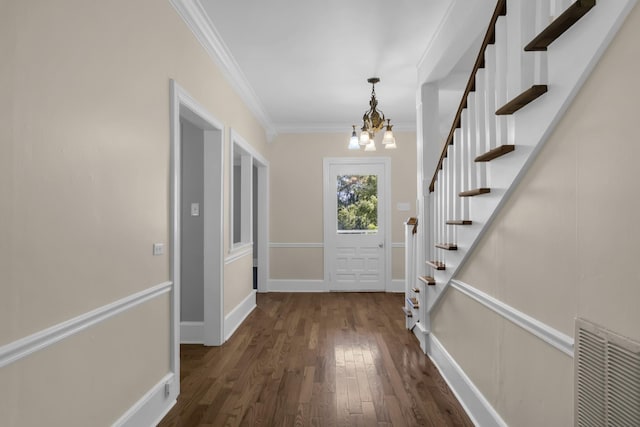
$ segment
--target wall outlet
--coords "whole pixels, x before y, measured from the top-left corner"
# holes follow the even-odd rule
[[[154,243],[153,246],[153,255],[156,256],[163,255],[164,253],[164,244],[162,243]]]

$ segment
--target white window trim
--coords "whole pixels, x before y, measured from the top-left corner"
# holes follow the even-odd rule
[[[229,219],[229,255],[235,255],[231,258],[236,260],[236,256],[243,256],[252,252],[253,242],[253,223],[252,219],[253,207],[252,192],[253,194],[253,183],[252,174],[255,161],[263,165],[268,165],[268,162],[240,134],[231,128],[230,131],[230,169],[229,184],[230,188]],[[240,242],[234,244],[234,162],[236,147],[239,147],[243,153],[241,161],[241,188],[246,189],[241,196],[241,237]]]

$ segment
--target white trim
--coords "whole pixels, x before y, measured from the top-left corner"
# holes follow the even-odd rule
[[[81,315],[30,335],[0,347],[0,369],[18,360],[76,334],[96,324],[104,321],[127,310],[131,309],[156,297],[170,292],[173,287],[171,282],[164,282],[111,303],[103,306]]]
[[[324,243],[320,242],[297,243],[282,243],[270,242],[269,245],[270,248],[324,248]]]
[[[386,292],[397,293],[404,293],[405,291],[405,280],[403,279],[392,279],[389,286],[387,286]]]
[[[224,260],[225,265],[229,264],[248,255],[251,255],[253,251],[253,243],[246,243],[241,246],[234,248]]]
[[[175,376],[172,372],[166,375],[121,416],[113,425],[115,427],[125,427],[154,426],[159,424],[160,422],[176,403],[176,399],[172,399],[166,395],[165,386],[169,383],[169,387],[173,387]]]
[[[336,133],[345,134],[345,138],[349,137],[351,125],[348,123],[326,123],[322,124],[314,123],[281,123],[276,125],[277,134],[297,134],[320,133]],[[394,132],[416,132],[416,122],[398,122],[393,125]]]
[[[405,243],[403,242],[393,242],[392,244],[392,248],[399,248],[404,249],[405,247]]]
[[[257,266],[258,270],[257,279],[257,288],[258,292],[266,292],[268,287],[269,270],[270,262],[270,252],[268,248],[269,240],[269,224],[270,194],[269,187],[270,167],[268,162],[259,157],[254,157],[254,165],[257,169],[257,211],[258,217],[256,223],[257,229],[256,236],[258,241],[256,247],[257,253],[252,254],[258,261]]]
[[[452,287],[473,299],[506,319],[519,326],[570,357],[574,357],[574,339],[571,337],[532,317],[461,281],[455,279],[450,282]]]
[[[171,305],[172,333],[171,371],[179,375],[180,357],[180,284],[181,232],[180,186],[181,180],[181,150],[180,119],[185,118],[204,131],[204,161],[207,166],[204,170],[204,267],[204,341],[206,345],[220,345],[224,342],[223,331],[224,272],[223,261],[224,205],[223,201],[224,187],[224,125],[212,115],[175,81],[170,79],[170,117],[171,139],[170,157],[171,161],[170,181],[171,191],[171,220],[170,225],[171,247],[171,264],[170,275],[174,286]],[[179,384],[174,390],[176,399],[179,390]]]
[[[302,293],[307,292],[328,292],[327,286],[324,280],[299,280],[277,279],[270,279],[268,287],[269,292],[300,292]]]
[[[506,423],[489,403],[484,396],[444,347],[433,334],[429,334],[427,342],[428,355],[472,421],[476,426],[489,427],[507,427]]]
[[[182,321],[180,324],[180,344],[204,344],[204,321]]]
[[[258,162],[265,166],[269,164],[269,163],[253,146],[234,129],[230,128],[230,143],[236,143],[253,158],[258,160]]]
[[[254,90],[214,26],[200,2],[196,0],[169,0],[196,38],[219,66],[221,71],[228,81],[260,123],[264,127],[268,140],[272,140],[276,134],[275,127]]]
[[[234,308],[225,318],[224,327],[225,327],[224,331],[225,341],[228,340],[242,323],[251,313],[256,307],[256,291],[252,290],[249,295]]]

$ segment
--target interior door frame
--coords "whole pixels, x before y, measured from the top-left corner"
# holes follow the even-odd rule
[[[256,167],[258,176],[257,177],[258,184],[257,193],[257,209],[259,214],[256,221],[258,242],[257,247],[257,254],[253,254],[258,261],[258,285],[257,292],[262,293],[268,292],[269,264],[269,252],[268,248],[269,236],[268,228],[269,222],[269,162],[246,140],[235,130],[232,127],[229,134],[231,151],[230,156],[230,163],[233,168],[233,155],[234,145],[238,145],[251,159],[251,164]],[[247,195],[247,210],[250,216],[253,216],[252,186],[253,180],[250,179],[250,190]],[[229,253],[234,252],[233,241],[233,213],[230,205],[230,233],[229,237],[230,241]],[[249,236],[253,237],[253,217],[245,224],[249,227],[246,231]],[[233,197],[233,180],[230,176],[230,197]],[[251,251],[254,243],[250,240],[251,245],[245,245],[244,250]],[[242,246],[237,250],[243,250]]]
[[[171,295],[171,350],[170,369],[179,379],[180,365],[180,276],[181,254],[180,242],[181,198],[181,151],[180,118],[186,119],[204,131],[204,194],[203,205],[204,227],[204,327],[203,340],[205,345],[219,345],[223,344],[224,316],[223,303],[224,299],[223,230],[223,219],[224,133],[224,125],[212,115],[175,81],[170,79],[170,186],[171,190],[170,217],[170,279],[173,284]],[[170,390],[176,397],[179,392],[179,384]]]
[[[390,291],[392,274],[391,269],[392,244],[391,241],[391,159],[388,157],[369,157],[365,158],[345,157],[338,158],[334,157],[327,157],[323,159],[323,231],[324,249],[323,253],[324,263],[324,286],[327,291],[331,290],[332,273],[335,269],[334,260],[336,258],[327,255],[328,251],[332,249],[329,244],[332,240],[332,235],[335,231],[332,226],[334,222],[327,220],[336,214],[330,209],[332,205],[327,188],[335,184],[334,178],[330,173],[331,166],[336,165],[342,166],[347,165],[361,166],[362,165],[379,165],[383,166],[384,174],[384,184],[385,197],[384,206],[380,207],[384,210],[384,220],[383,224],[384,228],[384,266],[385,270],[384,277],[386,291]]]

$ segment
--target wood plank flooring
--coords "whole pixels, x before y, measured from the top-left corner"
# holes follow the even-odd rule
[[[403,295],[379,293],[336,293],[302,294],[271,293],[257,295],[257,308],[223,347],[205,347],[198,345],[182,345],[181,350],[181,393],[175,406],[161,422],[160,426],[459,426],[473,425],[429,359],[422,352],[415,337],[405,329],[402,315]]]

